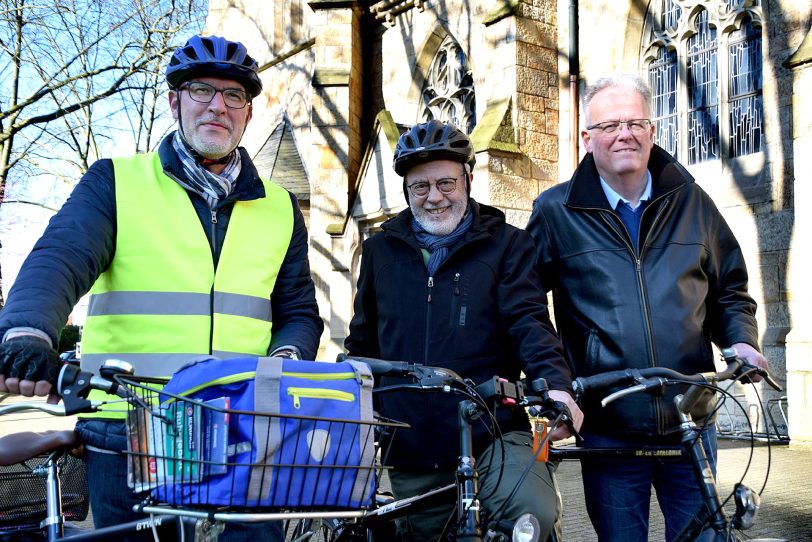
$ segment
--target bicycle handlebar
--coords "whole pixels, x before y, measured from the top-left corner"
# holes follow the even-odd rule
[[[461,390],[470,397],[472,392],[483,401],[488,402],[492,401],[509,408],[528,408],[532,416],[546,417],[552,419],[559,419],[570,427],[580,443],[580,437],[572,423],[572,417],[566,404],[551,399],[548,393],[547,381],[542,378],[533,381],[531,386],[533,395],[526,394],[526,387],[522,381],[513,382],[496,376],[475,386],[468,383],[457,373],[449,369],[406,362],[384,360],[373,358],[339,355],[338,361],[351,360],[367,363],[373,375],[415,378],[417,383],[398,386],[388,386],[378,391],[406,388],[417,388],[423,390],[432,390],[450,388]]]
[[[26,402],[0,406],[0,416],[17,412],[35,410],[55,416],[68,416],[73,414],[94,412],[103,405],[104,401],[91,401],[87,400],[88,393],[93,389],[101,391],[127,399],[128,395],[127,391],[115,381],[114,375],[131,373],[132,369],[127,363],[115,360],[107,360],[100,370],[103,376],[97,376],[89,372],[83,371],[74,365],[66,364],[62,366],[57,378],[56,388],[57,394],[63,399],[63,404],[51,404],[40,402]]]
[[[745,378],[754,373],[762,376],[769,385],[778,391],[783,389],[765,369],[742,362],[738,357],[733,349],[723,349],[723,359],[728,363],[724,371],[692,374],[684,374],[674,370],[662,367],[654,367],[639,369],[626,369],[606,372],[586,377],[580,377],[573,381],[572,386],[577,398],[583,397],[587,393],[619,385],[628,384],[629,386],[609,395],[602,400],[603,406],[615,400],[630,394],[645,391],[649,392],[659,390],[670,384],[681,383],[714,384],[726,380]]]
[[[40,402],[23,402],[21,403],[15,403],[7,405],[0,405],[0,416],[20,412],[33,411],[31,410],[40,411],[55,416],[65,416],[65,405],[57,404],[51,404]]]
[[[420,387],[429,388],[445,385],[464,384],[464,379],[457,373],[449,369],[401,361],[392,361],[366,357],[348,356],[340,354],[337,361],[357,361],[365,363],[369,366],[373,375],[378,376],[411,377],[417,379]]]

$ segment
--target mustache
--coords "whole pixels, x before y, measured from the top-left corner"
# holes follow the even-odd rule
[[[230,131],[233,129],[231,123],[224,119],[219,117],[206,117],[195,120],[195,127],[200,126],[204,124],[213,123],[217,124],[225,128]]]

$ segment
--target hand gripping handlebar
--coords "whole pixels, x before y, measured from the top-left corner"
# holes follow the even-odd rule
[[[761,375],[768,384],[779,392],[783,388],[773,379],[765,369],[744,363],[739,359],[734,349],[728,348],[722,350],[723,358],[727,365],[724,371],[692,374],[684,374],[674,370],[662,367],[654,367],[639,369],[626,369],[602,373],[591,376],[578,378],[572,383],[573,390],[578,398],[582,397],[589,392],[621,385],[629,386],[608,396],[601,402],[604,406],[610,402],[629,394],[641,391],[652,391],[674,382],[689,383],[705,383],[714,384],[723,380],[745,378],[752,374]]]

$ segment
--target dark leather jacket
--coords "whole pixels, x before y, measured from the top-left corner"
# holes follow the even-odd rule
[[[383,231],[364,242],[362,260],[354,306],[354,312],[345,346],[349,354],[446,367],[477,383],[499,376],[515,381],[523,370],[529,378],[546,377],[551,389],[570,389],[571,378],[560,343],[550,322],[544,297],[532,266],[533,242],[526,232],[505,223],[504,213],[496,209],[470,200],[474,220],[470,229],[451,250],[433,278],[433,287],[428,285],[428,271],[411,227],[412,214],[409,208],[383,224]],[[461,396],[410,391],[380,393],[378,407],[384,416],[409,423],[413,428],[398,431],[387,463],[400,468],[424,469],[446,469],[455,466],[459,453],[457,409]],[[526,414],[499,409],[497,415],[503,432],[530,429]],[[488,440],[484,422],[474,426],[475,452],[480,453]]]
[[[690,174],[666,152],[655,145],[648,164],[652,177],[652,198],[643,212],[637,251],[618,215],[608,206],[591,153],[584,158],[571,179],[544,192],[537,199],[527,228],[537,243],[537,266],[545,291],[553,290],[556,325],[576,377],[622,368],[665,367],[688,373],[714,369],[711,341],[722,347],[743,341],[757,348],[756,304],[747,292],[747,271],[737,240],[708,195],[696,184]],[[594,399],[584,402],[585,427],[592,431],[611,434],[663,435],[673,430],[677,412],[670,401],[676,390],[659,399],[638,393],[602,408]]]

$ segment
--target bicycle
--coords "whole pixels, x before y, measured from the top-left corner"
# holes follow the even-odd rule
[[[72,453],[82,445],[73,430],[55,430],[42,433],[26,432],[0,436],[0,478],[3,500],[0,506],[0,540],[38,540],[43,538],[49,542],[68,539],[74,542],[103,542],[122,536],[142,536],[145,541],[156,540],[161,536],[169,536],[173,541],[188,531],[193,532],[194,526],[174,516],[153,514],[143,519],[92,531],[84,531],[71,523],[85,520],[89,509],[88,491],[84,476],[84,464],[80,457]],[[108,364],[103,370],[108,379],[80,372],[76,365],[65,365],[60,373],[57,388],[64,404],[51,404],[40,402],[22,402],[5,405],[0,404],[0,416],[21,412],[39,411],[54,416],[67,416],[101,409],[103,404],[84,399],[90,389],[97,389],[125,397],[124,390],[108,378],[129,368],[119,364]]]
[[[34,455],[44,451],[54,458],[40,474],[49,480],[44,497],[44,518],[41,523],[27,526],[26,532],[43,532],[48,541],[108,541],[120,535],[136,535],[145,540],[193,540],[197,542],[216,542],[228,522],[266,522],[316,517],[318,503],[287,507],[251,500],[247,493],[234,492],[230,502],[213,507],[209,502],[213,479],[223,480],[235,487],[242,483],[243,472],[260,473],[260,482],[266,488],[273,472],[275,485],[279,481],[279,472],[296,473],[323,478],[321,486],[331,487],[343,480],[360,480],[363,487],[373,487],[378,465],[339,465],[307,460],[303,463],[239,462],[235,460],[210,461],[206,459],[175,455],[167,440],[151,440],[147,432],[174,423],[160,406],[171,401],[179,405],[175,412],[195,409],[195,416],[204,410],[230,415],[237,424],[241,420],[271,422],[287,421],[294,424],[294,433],[306,434],[302,428],[307,424],[328,424],[338,428],[340,434],[361,433],[383,425],[393,429],[406,426],[393,421],[377,420],[370,422],[246,411],[207,405],[190,398],[166,392],[164,387],[169,379],[136,377],[128,363],[109,361],[102,366],[99,377],[82,371],[76,366],[64,365],[60,371],[56,388],[63,401],[60,406],[34,402],[0,406],[0,415],[29,410],[35,410],[58,416],[103,410],[109,403],[85,399],[92,388],[120,397],[128,406],[128,455],[132,486],[149,493],[134,511],[145,514],[145,519],[65,537],[66,511],[60,489],[60,465],[58,460],[76,445],[75,435],[69,432],[39,440]],[[5,438],[4,443],[11,451],[7,457],[9,463],[27,460],[26,449],[34,441],[13,435],[11,439]],[[271,501],[294,488],[304,500],[320,498],[315,489],[312,495],[303,495],[290,478],[286,487],[274,485],[268,497]],[[340,502],[333,514],[337,517],[350,517],[362,514],[357,505],[348,500]],[[167,464],[178,467],[175,479],[158,482],[140,477],[160,474],[159,461],[167,473]],[[226,469],[220,476],[213,476],[210,470],[219,467]],[[19,508],[22,503],[14,502],[10,507]],[[246,444],[238,442],[233,445],[238,449]],[[194,488],[195,498],[188,497]],[[16,525],[14,532],[23,531]]]
[[[577,379],[572,383],[578,399],[587,394],[618,386],[628,386],[604,398],[604,405],[625,395],[642,391],[657,392],[668,385],[693,384],[685,393],[677,396],[675,400],[683,420],[680,430],[683,436],[681,446],[643,446],[635,448],[589,448],[580,446],[580,437],[575,430],[576,446],[548,446],[548,461],[555,462],[605,456],[639,458],[643,457],[669,460],[690,459],[706,504],[680,536],[681,541],[693,540],[709,525],[716,533],[716,541],[731,542],[740,540],[736,531],[745,530],[753,525],[759,504],[758,494],[738,483],[732,496],[736,503],[736,511],[729,519],[725,513],[715,480],[710,474],[707,458],[695,423],[688,413],[704,387],[718,388],[717,383],[731,379],[743,379],[754,373],[762,375],[772,387],[779,388],[766,371],[741,363],[733,351],[726,349],[722,352],[727,365],[725,371],[688,375],[662,368],[615,371]],[[320,518],[310,519],[296,525],[297,540],[314,540],[332,542],[347,542],[392,539],[375,537],[375,529],[431,501],[440,492],[451,492],[461,487],[458,482],[409,499],[394,500],[380,495],[375,507],[359,518],[339,519],[324,515]],[[530,408],[532,415],[551,418],[550,429],[568,420],[566,409],[545,397],[546,383],[541,379],[532,383],[536,396],[524,394],[522,383],[502,383],[496,379],[478,388],[480,395],[515,402],[515,406]],[[426,390],[452,388],[460,383],[460,377],[447,370],[404,363],[361,358],[372,366],[375,373],[417,378],[417,384],[408,386]],[[461,415],[460,421],[462,440],[460,465],[467,464],[470,457],[464,427],[471,422]],[[464,508],[458,502],[458,509],[472,518],[463,523],[483,523],[476,516],[479,506]],[[554,542],[562,540],[558,528],[551,537]],[[461,495],[472,487],[463,485],[457,495]],[[487,536],[506,536],[487,530]]]
[[[547,394],[546,382],[542,379],[534,382],[535,395],[526,394],[523,382],[509,382],[497,377],[476,386],[449,369],[370,358],[354,357],[350,359],[367,363],[375,376],[394,376],[406,379],[405,384],[374,390],[379,393],[395,389],[409,389],[425,392],[456,393],[462,397],[458,409],[460,454],[455,482],[413,497],[394,499],[387,495],[378,495],[374,505],[361,516],[350,518],[339,518],[327,513],[317,518],[309,518],[289,526],[296,536],[295,541],[362,542],[391,540],[394,532],[394,521],[414,510],[419,510],[456,491],[456,521],[450,522],[442,536],[449,535],[452,540],[472,542],[538,541],[540,528],[537,519],[530,514],[525,514],[512,524],[501,519],[499,509],[484,516],[479,499],[478,476],[472,444],[472,423],[483,415],[492,416],[491,405],[496,404],[508,408],[530,408],[534,417],[545,417],[552,420],[551,427],[561,423],[571,424],[569,412],[564,404],[551,400]],[[535,450],[540,456],[546,448],[548,433],[539,439]],[[531,462],[524,473],[526,477],[532,466]],[[517,491],[521,479],[513,491]],[[551,540],[557,540],[555,532]]]
[[[666,368],[624,369],[578,378],[572,383],[577,399],[619,387],[600,401],[603,406],[630,394],[644,392],[654,394],[662,393],[666,386],[688,385],[687,389],[673,399],[682,420],[679,429],[681,440],[680,446],[644,446],[632,448],[608,448],[550,447],[549,456],[552,461],[588,459],[609,456],[614,457],[672,459],[689,459],[702,495],[703,505],[694,518],[677,537],[679,542],[695,540],[704,529],[710,528],[715,532],[715,542],[735,542],[741,540],[739,533],[753,526],[760,503],[759,494],[741,483],[737,483],[731,496],[723,501],[720,497],[716,480],[712,473],[700,436],[700,430],[690,414],[691,408],[707,389],[726,393],[718,384],[727,380],[747,379],[756,374],[761,375],[770,386],[779,391],[781,387],[765,370],[742,363],[733,349],[722,349],[722,359],[727,365],[723,371],[687,375]],[[735,503],[735,512],[729,517],[724,508],[732,496]]]

